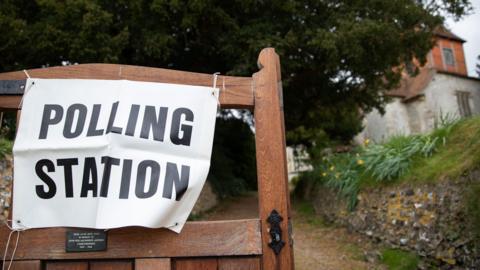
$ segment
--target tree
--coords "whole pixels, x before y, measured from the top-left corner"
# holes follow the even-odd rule
[[[175,0],[35,0],[0,0],[0,34],[2,38],[0,49],[0,71],[4,71],[60,64],[63,60],[73,63],[108,62],[162,67],[211,73],[218,72],[225,74],[248,75],[257,70],[256,58],[262,47],[273,46],[281,56],[285,106],[285,118],[289,142],[309,145],[327,138],[346,142],[361,129],[361,113],[375,108],[382,109],[385,91],[399,84],[400,64],[417,57],[423,64],[426,55],[433,45],[432,30],[443,23],[444,15],[460,18],[470,10],[469,0],[360,0],[338,1],[234,0],[230,1],[204,0],[181,1]]]

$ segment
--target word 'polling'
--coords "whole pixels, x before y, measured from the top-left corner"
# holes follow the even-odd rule
[[[120,102],[113,103],[106,113],[102,107],[102,104],[94,104],[90,108],[83,104],[79,103],[72,104],[66,108],[58,104],[45,104],[43,110],[38,139],[47,139],[51,127],[57,125],[63,124],[62,134],[64,138],[71,139],[77,138],[83,134],[87,137],[103,136],[110,133],[117,134],[122,134],[128,136],[137,136],[144,139],[148,139],[153,138],[153,140],[163,142],[165,137],[165,133],[167,126],[167,121],[170,111],[169,107],[143,106],[143,115],[140,115],[140,110],[142,106],[137,104],[132,104],[129,109],[128,117],[124,123],[116,123],[116,118]],[[181,107],[172,110],[170,120],[170,140],[173,144],[189,146],[191,141],[194,117],[194,113],[190,109]],[[99,128],[99,123],[102,117],[106,125]]]

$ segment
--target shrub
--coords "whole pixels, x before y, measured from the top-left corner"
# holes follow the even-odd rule
[[[362,170],[362,162],[360,162],[359,155],[347,153],[332,156],[330,160],[324,158],[324,164],[321,176],[324,178],[327,186],[337,190],[339,195],[347,199],[347,205],[350,210],[353,210],[357,202],[357,196],[359,189],[359,181]]]
[[[313,163],[314,170],[302,175],[302,180],[308,180],[313,179],[338,191],[338,195],[347,199],[347,205],[350,210],[353,210],[357,202],[357,196],[362,183],[371,181],[383,183],[391,182],[407,174],[413,165],[417,160],[431,157],[439,148],[440,146],[445,144],[450,133],[457,124],[457,122],[446,122],[443,126],[426,135],[398,136],[391,139],[387,142],[383,144],[370,144],[367,140],[364,146],[356,148],[347,153],[337,153],[333,154],[323,150],[324,156],[319,160],[314,160]]]
[[[4,156],[12,153],[12,149],[13,145],[12,141],[6,139],[0,138],[0,158],[6,157]]]
[[[445,141],[444,139],[434,135],[415,135],[417,136],[397,137],[391,139],[388,143],[381,145],[373,145],[366,148],[363,154],[365,161],[365,169],[378,181],[390,181],[398,178],[406,173],[415,157],[420,156],[429,157],[435,152],[440,142]]]

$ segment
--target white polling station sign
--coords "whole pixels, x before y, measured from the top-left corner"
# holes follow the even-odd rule
[[[60,226],[105,229],[127,226],[164,227],[180,233],[201,191],[209,170],[217,108],[218,88],[120,80],[38,79],[27,79],[19,127],[13,150],[14,164],[13,228],[36,228]]]

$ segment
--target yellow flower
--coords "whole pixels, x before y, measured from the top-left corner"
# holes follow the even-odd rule
[[[367,146],[369,146],[367,145],[371,142],[370,141],[369,139],[365,139],[364,141],[364,145]]]
[[[335,176],[338,180],[338,177],[339,179],[340,173],[336,173]]]
[[[329,171],[332,171],[336,168],[333,166],[332,165],[329,169],[331,170]]]
[[[364,163],[365,162],[361,159],[358,159],[357,162],[358,165],[363,165]]]
[[[322,174],[323,177],[327,176],[327,174],[328,173],[324,172]]]

